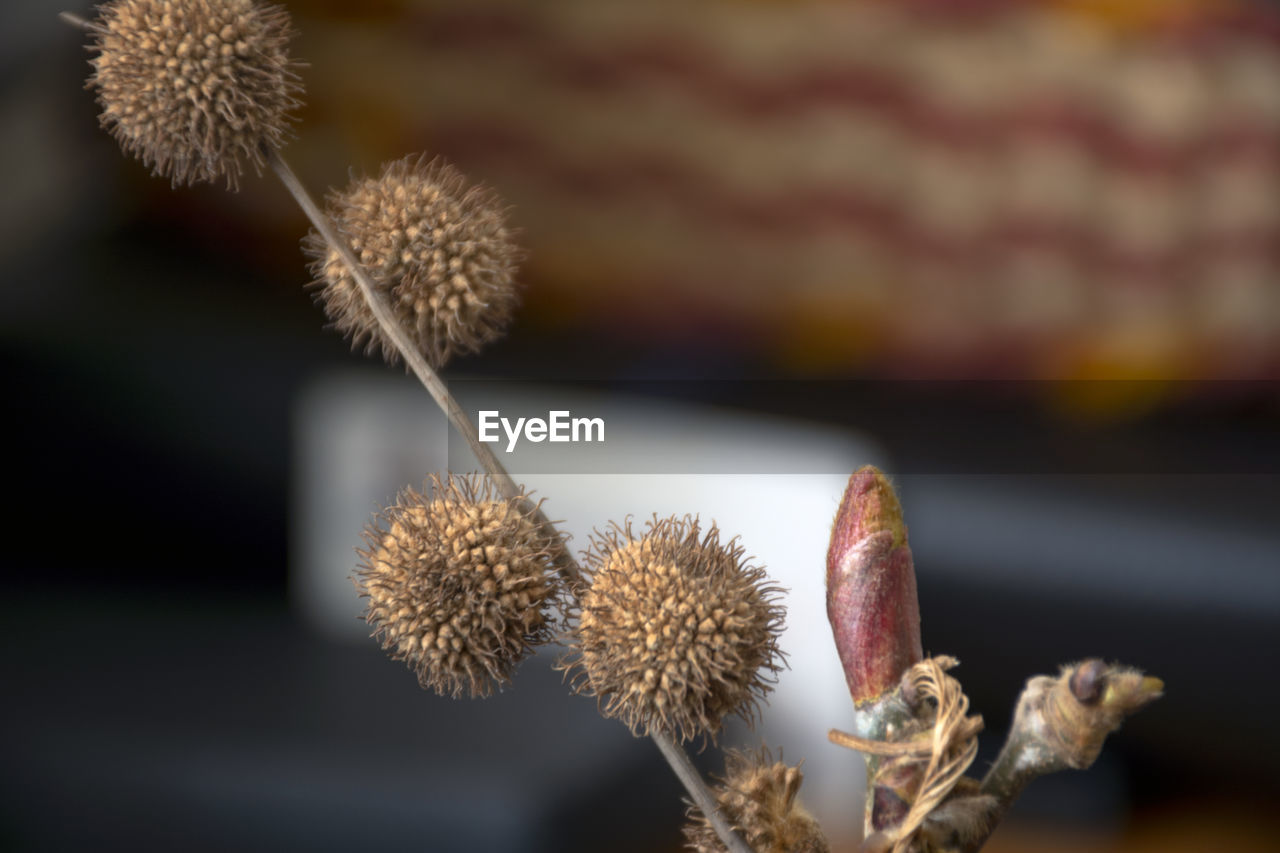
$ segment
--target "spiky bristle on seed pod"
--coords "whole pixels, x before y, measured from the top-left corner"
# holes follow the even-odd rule
[[[329,194],[327,211],[387,301],[389,307],[420,353],[437,369],[456,354],[474,353],[506,332],[519,302],[519,291],[513,275],[521,254],[505,222],[505,211],[495,193],[484,187],[469,187],[460,171],[438,159],[426,163],[422,157],[408,157],[385,165],[379,177],[356,179],[343,191]],[[380,347],[385,358],[394,363],[399,354],[377,322],[358,285],[337,252],[315,230],[303,240],[323,308],[335,327],[367,350]]]
[[[776,761],[768,751],[763,749],[758,752],[728,751],[725,758],[726,774],[713,792],[724,816],[752,850],[758,853],[826,853],[830,849],[818,823],[798,802],[796,797],[804,779],[799,767]],[[723,853],[726,848],[700,810],[690,804],[688,812],[690,821],[684,828],[687,848],[698,853]]]
[[[638,735],[662,730],[686,741],[699,737],[715,737],[727,715],[736,714],[750,722],[784,660],[777,643],[785,611],[775,600],[781,590],[769,584],[763,569],[748,564],[736,539],[724,544],[714,523],[704,535],[697,518],[654,518],[639,537],[628,523],[594,535],[583,565],[589,584],[579,594],[579,617],[572,640],[573,654],[561,665],[572,673],[576,691],[598,697],[603,715],[621,719]]]
[[[89,49],[97,53],[87,87],[97,91],[101,124],[114,135],[124,150],[176,185],[212,181],[224,176],[229,188],[236,189],[246,161],[261,171],[265,150],[281,147],[291,122],[287,113],[299,106],[302,86],[286,47],[294,32],[285,9],[248,0],[114,0],[101,6],[98,20],[89,28],[94,37]]]
[[[551,609],[559,604],[560,586],[551,564],[552,541],[533,517],[528,501],[498,497],[487,478],[449,476],[444,482],[434,476],[429,495],[408,488],[363,533],[368,547],[359,552],[363,561],[354,580],[361,596],[367,598],[366,618],[393,659],[404,660],[415,671],[421,684],[441,695],[483,697],[509,681],[515,665],[536,646],[550,639],[556,622]]]

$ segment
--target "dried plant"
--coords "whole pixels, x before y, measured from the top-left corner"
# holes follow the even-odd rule
[[[550,641],[561,587],[551,564],[551,544],[543,527],[531,518],[523,502],[495,495],[487,479],[450,477],[443,481],[435,477],[429,496],[408,488],[381,515],[382,524],[371,524],[364,533],[368,548],[359,553],[364,560],[356,584],[361,596],[368,599],[366,618],[394,659],[407,661],[423,685],[441,695],[483,697],[510,680],[515,666],[537,646]]]
[[[475,352],[507,329],[519,298],[513,270],[519,256],[493,191],[473,188],[451,167],[416,156],[394,161],[375,179],[357,179],[322,212],[278,153],[302,89],[285,48],[292,31],[285,11],[246,0],[114,0],[91,22],[65,12],[63,19],[89,32],[102,123],[128,152],[176,184],[224,178],[234,190],[246,163],[274,171],[315,226],[304,241],[325,311],[339,331],[407,366],[442,408],[487,473],[479,478],[436,477],[425,494],[408,488],[368,526],[355,585],[368,602],[367,618],[390,655],[409,663],[424,687],[452,696],[483,697],[510,680],[517,664],[566,620],[567,662],[578,691],[597,698],[603,713],[652,738],[692,798],[687,839],[692,850],[825,851],[827,845],[817,824],[797,803],[801,772],[762,753],[729,755],[723,783],[711,793],[676,740],[713,739],[728,715],[753,719],[782,662],[780,592],[737,542],[690,518],[653,520],[638,537],[626,523],[595,536],[581,569],[553,525],[505,471],[435,372],[454,354]],[[983,720],[970,714],[950,657],[923,657],[914,569],[901,507],[884,474],[868,467],[852,475],[835,520],[827,563],[828,614],[855,710],[855,733],[830,732],[831,741],[867,755],[866,851],[977,851],[1028,781],[1049,771],[1087,767],[1125,717],[1161,695],[1162,683],[1129,668],[1090,659],[1028,682],[1002,753],[982,780],[968,778]]]
[[[286,48],[293,32],[286,10],[243,0],[119,0],[102,6],[99,20],[88,27],[93,36],[90,48],[97,53],[87,86],[98,91],[102,125],[110,130],[125,150],[177,184],[211,181],[224,176],[230,188],[236,188],[246,160],[258,170],[264,165],[263,148],[279,149],[290,125],[288,112],[299,106],[302,87]]]
[[[616,526],[593,539],[585,573],[590,582],[579,596],[581,613],[571,642],[577,654],[566,666],[579,674],[577,691],[600,698],[603,715],[620,718],[636,735],[665,730],[686,741],[702,736],[714,737],[726,716],[737,715],[751,721],[770,686],[768,676],[780,670],[781,656],[777,643],[784,612],[774,601],[781,590],[769,585],[764,571],[747,563],[736,540],[724,544],[714,523],[703,536],[697,518],[651,520],[642,535],[636,536],[629,525]]]
[[[469,186],[460,171],[439,159],[428,162],[422,157],[408,157],[385,165],[379,178],[356,179],[344,191],[330,194],[327,211],[377,285],[417,348],[437,370],[455,354],[473,353],[502,335],[510,324],[520,298],[514,276],[519,252],[504,221],[504,210],[492,190]],[[367,340],[368,348],[379,347],[387,360],[397,362],[396,348],[378,324],[338,251],[314,229],[304,241],[304,252],[314,259],[312,267],[325,311],[338,330],[351,337],[354,345]]]
[[[727,751],[725,757],[725,775],[714,791],[719,805],[753,850],[763,853],[827,853],[830,847],[817,821],[799,804],[798,795],[803,779],[800,767],[773,760],[768,750],[763,748],[757,752]],[[725,848],[700,811],[692,807],[685,835],[689,848],[699,853],[721,853]]]
[[[975,759],[982,718],[968,716],[968,700],[957,681],[946,672],[958,664],[948,656],[922,659],[914,569],[901,507],[884,473],[868,465],[851,476],[833,526],[827,565],[828,614],[855,708],[855,733],[830,731],[830,740],[866,755],[868,796],[865,809],[863,853],[925,853],[979,850],[1015,798],[1033,778],[1061,769],[1089,767],[1107,735],[1117,729],[1125,717],[1162,695],[1163,683],[1132,669],[1093,660],[1065,668],[1057,679],[1040,676],[1030,681],[1019,702],[1012,729],[997,760],[981,781],[963,775]]]

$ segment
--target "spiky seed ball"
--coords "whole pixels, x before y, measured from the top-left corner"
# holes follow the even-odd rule
[[[513,274],[521,253],[505,223],[505,212],[496,194],[484,187],[469,187],[460,171],[439,159],[427,162],[421,157],[407,157],[384,166],[380,177],[356,179],[342,192],[329,194],[327,212],[349,240],[353,251],[387,299],[390,308],[423,356],[437,369],[455,355],[475,352],[507,331],[520,298]],[[338,254],[313,230],[304,241],[324,309],[334,326],[368,351],[380,345],[384,357],[394,363],[399,355],[377,323],[357,283]]]
[[[551,542],[531,515],[529,503],[498,497],[487,479],[449,476],[446,482],[434,477],[430,496],[408,489],[363,532],[368,547],[359,552],[363,560],[355,580],[360,596],[367,598],[366,619],[393,659],[406,661],[423,685],[441,695],[481,697],[509,681],[515,665],[537,645],[550,639],[555,621],[547,612],[558,599],[560,585],[551,567]]]
[[[713,791],[721,811],[751,849],[760,853],[827,853],[830,848],[817,822],[798,802],[797,795],[804,777],[798,767],[774,760],[767,750],[747,754],[736,750],[725,753],[726,775]],[[684,829],[687,848],[698,853],[723,853],[726,849],[702,812],[691,804],[688,813],[690,821]]]
[[[696,518],[651,520],[642,536],[634,536],[629,523],[593,537],[583,569],[591,584],[581,592],[578,625],[572,642],[574,653],[564,664],[574,675],[575,690],[599,698],[603,715],[622,719],[636,735],[662,730],[687,741],[700,736],[714,738],[727,714],[738,714],[750,722],[783,661],[777,645],[784,611],[774,600],[780,589],[768,585],[764,569],[748,565],[736,540],[724,544],[714,523],[704,536]]]
[[[100,16],[91,28],[93,39],[90,49],[97,52],[87,87],[98,91],[101,124],[112,132],[124,150],[176,184],[212,181],[223,175],[229,188],[236,188],[246,160],[259,171],[264,163],[263,147],[280,148],[291,122],[286,113],[300,105],[302,86],[285,48],[293,33],[288,15],[282,8],[243,0],[115,0],[100,7]]]

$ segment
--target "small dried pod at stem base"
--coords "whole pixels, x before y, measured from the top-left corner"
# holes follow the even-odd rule
[[[94,38],[89,48],[97,54],[86,87],[96,90],[102,110],[99,122],[115,136],[123,149],[178,185],[225,179],[229,188],[236,189],[246,161],[260,172],[266,151],[280,148],[292,123],[287,113],[299,106],[302,86],[286,48],[294,33],[285,9],[248,0],[114,0],[101,6],[98,19],[88,27]]]
[[[443,161],[410,156],[385,165],[379,177],[355,179],[345,190],[329,194],[326,213],[349,241],[354,252],[416,348],[433,367],[440,368],[455,354],[473,353],[505,334],[521,298],[514,274],[521,254],[505,221],[505,211],[496,194],[486,188],[469,186],[460,171]],[[315,230],[303,240],[303,250],[310,258],[319,300],[334,327],[368,350],[380,347],[385,358],[393,364],[398,358],[397,349],[378,324],[356,280],[339,255]]]
[[[902,674],[923,658],[915,574],[901,507],[884,473],[868,465],[851,476],[834,521],[827,561],[827,612],[851,696],[857,705],[873,702],[898,686]]]
[[[553,541],[533,516],[528,500],[500,498],[488,478],[449,476],[445,481],[433,476],[430,495],[408,488],[363,533],[368,547],[359,552],[363,562],[354,581],[361,596],[367,599],[366,619],[393,659],[407,661],[422,685],[441,695],[483,697],[509,681],[513,668],[537,646],[551,639],[556,619],[547,611],[560,607],[561,586],[552,566]]]
[[[575,691],[599,698],[603,715],[621,719],[638,736],[661,730],[684,741],[717,735],[725,717],[733,713],[752,723],[759,699],[766,694],[784,659],[777,642],[783,625],[784,610],[775,600],[782,590],[770,585],[763,569],[748,564],[736,539],[724,544],[714,523],[704,535],[696,517],[685,517],[650,521],[642,535],[634,535],[629,522],[595,535],[583,562],[587,583],[579,594],[579,618],[571,640],[572,654],[560,665],[572,674]]]
[[[728,751],[725,756],[726,774],[713,791],[720,809],[733,828],[755,853],[826,853],[830,849],[818,823],[796,799],[803,780],[800,767],[773,760],[768,750],[756,752]],[[723,853],[726,848],[699,809],[690,805],[688,812],[690,820],[684,830],[687,848],[698,853]]]

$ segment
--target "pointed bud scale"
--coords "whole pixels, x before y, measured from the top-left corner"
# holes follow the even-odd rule
[[[913,564],[899,502],[884,473],[869,465],[851,475],[833,526],[827,562],[827,612],[852,698],[859,705],[875,700],[897,686],[903,672],[922,659],[919,610]]]

